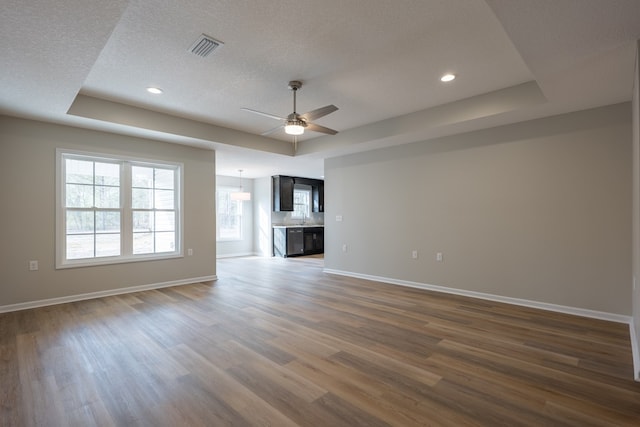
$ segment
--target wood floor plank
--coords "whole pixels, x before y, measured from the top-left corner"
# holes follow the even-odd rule
[[[619,426],[631,426],[638,425],[638,417],[631,415],[625,415],[601,406],[585,405],[583,401],[560,395],[545,403],[544,412],[548,414],[555,419],[562,420],[569,425],[610,427]]]
[[[619,413],[640,418],[640,403],[637,392],[631,391],[608,384],[599,383],[588,377],[577,376],[557,370],[551,369],[512,358],[508,356],[445,340],[438,345],[444,348],[451,350],[448,354],[455,358],[461,358],[471,361],[480,366],[490,367],[498,372],[507,373],[515,378],[523,379],[547,387],[551,387],[559,393],[564,394],[594,405],[601,405],[605,407],[616,407]]]
[[[432,322],[424,326],[425,330],[439,336],[443,339],[461,340],[465,343],[480,348],[489,348],[494,351],[498,351],[504,354],[510,354],[516,357],[541,363],[547,360],[576,367],[581,360],[577,357],[572,355],[560,354],[556,352],[548,350],[529,347],[521,341],[506,337],[497,337],[489,331],[485,329],[479,329],[472,326],[462,329],[450,326],[441,322],[436,324]]]
[[[418,289],[323,273],[322,257],[306,257],[282,259],[250,257],[218,260],[217,281],[147,291],[0,314],[0,423],[3,427],[52,425],[103,426],[422,426],[640,426],[640,383],[634,382],[628,325]]]
[[[241,344],[234,341],[229,341],[226,345],[231,348],[237,358],[242,359],[242,365],[234,365],[234,368],[246,369],[249,368],[256,372],[260,372],[262,376],[270,382],[278,384],[282,388],[286,389],[296,396],[305,401],[311,402],[327,393],[328,391],[317,386],[303,377],[297,375],[287,369]]]
[[[420,415],[413,412],[405,412],[391,404],[388,399],[382,397],[382,390],[374,380],[358,373],[349,371],[338,364],[324,359],[295,360],[286,366],[300,375],[305,376],[318,385],[326,389],[355,406],[361,408],[375,418],[393,425],[416,426],[424,424],[420,420]]]
[[[325,412],[331,414],[333,419],[336,420],[334,424],[328,424],[323,421],[318,425],[327,425],[336,426],[343,425],[347,427],[387,427],[391,425],[373,416],[359,407],[352,405],[348,402],[331,393],[327,393],[312,403],[313,406],[321,408]],[[308,425],[304,421],[301,425]]]
[[[277,328],[281,325],[287,332],[285,336],[280,336],[272,341],[300,359],[310,356],[325,358],[341,351],[346,351],[364,358],[373,363],[386,367],[391,367],[394,371],[411,377],[428,385],[435,385],[442,377],[423,369],[369,349],[318,331],[294,323],[284,319],[277,318],[267,315],[266,319]]]
[[[20,398],[22,394],[21,383],[19,375],[19,365],[15,345],[0,344],[0,379],[2,379],[2,387],[0,387],[0,425],[18,425],[18,422],[24,418],[23,409],[20,404]]]
[[[207,390],[218,399],[222,399],[224,403],[241,415],[244,420],[252,425],[262,425],[295,426],[293,422],[227,373],[209,362],[205,357],[193,351],[187,345],[179,345],[169,351],[176,359],[180,360],[191,373],[189,377],[197,380],[202,385],[203,390]]]

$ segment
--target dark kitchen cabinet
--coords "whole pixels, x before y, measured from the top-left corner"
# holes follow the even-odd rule
[[[294,204],[293,200],[295,184],[298,184],[310,186],[312,190],[312,206],[311,208],[313,212],[324,212],[324,181],[315,179],[297,177],[283,176],[280,175],[276,176],[272,176],[273,212],[285,212],[294,210]]]
[[[324,227],[306,227],[303,232],[304,238],[304,254],[306,255],[324,253],[324,244],[323,240],[324,234]]]
[[[292,211],[294,210],[293,197],[294,187],[295,181],[293,177],[285,176],[272,176],[273,208],[273,212]]]
[[[312,212],[324,212],[324,182],[320,180],[316,180],[318,181],[312,187],[312,197],[313,201]]]

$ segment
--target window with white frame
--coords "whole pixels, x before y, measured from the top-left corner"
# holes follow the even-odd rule
[[[310,186],[306,186],[300,185],[299,187],[295,187],[293,196],[294,200],[294,209],[291,215],[291,219],[305,219],[310,217],[311,213],[311,209],[312,191]]]
[[[216,217],[216,237],[218,241],[242,240],[242,200],[231,200],[231,193],[239,191],[239,189],[234,187],[229,187],[219,186],[216,191]]]
[[[57,175],[56,263],[59,268],[65,267],[104,264],[181,256],[182,225],[180,215],[182,205],[181,194],[181,182],[182,168],[180,164],[133,159],[105,155],[58,150]]]

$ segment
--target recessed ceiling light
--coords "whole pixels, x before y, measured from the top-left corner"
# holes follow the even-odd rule
[[[159,88],[155,87],[147,87],[146,89],[149,93],[156,94],[162,94],[163,92],[163,90]]]
[[[449,74],[451,73],[443,75],[440,79],[443,82],[449,82],[455,79],[457,77],[453,74]]]

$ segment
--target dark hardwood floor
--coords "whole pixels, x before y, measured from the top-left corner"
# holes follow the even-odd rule
[[[5,426],[352,426],[503,426],[640,426],[640,383],[634,383],[628,325],[608,322],[324,274],[321,258],[219,259],[217,283],[175,287],[10,313],[0,314],[0,425]]]

